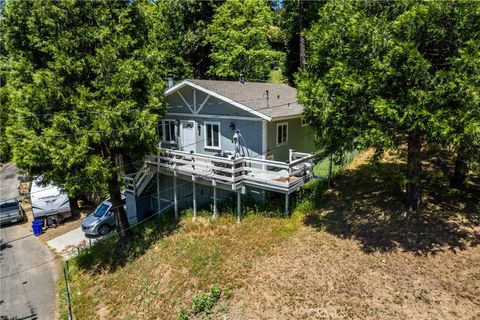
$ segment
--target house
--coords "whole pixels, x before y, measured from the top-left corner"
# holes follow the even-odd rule
[[[288,195],[298,189],[313,175],[314,132],[302,119],[303,106],[298,103],[296,89],[284,84],[236,81],[186,80],[174,85],[171,77],[165,94],[168,110],[165,117],[158,125],[160,152],[147,158],[142,168],[136,173],[127,175],[127,212],[141,220],[146,214],[172,207],[177,215],[180,207],[193,207],[195,213],[198,205],[210,204],[215,215],[217,211],[217,202],[236,197],[238,207],[237,214],[240,219],[241,196],[246,195],[260,201],[264,200],[266,191],[285,194],[285,212],[288,213]]]

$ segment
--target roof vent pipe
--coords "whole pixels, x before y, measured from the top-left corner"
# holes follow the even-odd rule
[[[241,73],[240,72],[239,78],[239,82],[242,84],[246,83],[245,82],[245,78],[243,74]]]
[[[167,78],[168,89],[169,88],[170,88],[174,86],[174,80],[173,71],[168,71]]]

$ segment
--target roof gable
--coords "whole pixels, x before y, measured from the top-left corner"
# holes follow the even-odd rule
[[[265,120],[270,121],[281,118],[300,116],[303,110],[303,106],[297,102],[297,90],[284,84],[265,83],[257,82],[247,82],[243,83],[232,81],[200,80],[185,80],[164,91],[166,95],[170,94],[185,86],[189,86],[202,91]]]

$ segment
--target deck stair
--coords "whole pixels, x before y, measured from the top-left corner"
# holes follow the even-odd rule
[[[141,195],[145,190],[154,176],[156,172],[154,167],[150,166],[145,162],[137,173],[129,174],[124,177],[127,183],[126,191],[132,194],[137,197]]]

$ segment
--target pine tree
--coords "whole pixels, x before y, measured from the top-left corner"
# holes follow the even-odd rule
[[[12,147],[13,159],[19,168],[33,175],[43,175],[45,181],[54,183],[62,187],[71,195],[92,192],[109,195],[116,213],[117,227],[122,239],[129,236],[129,224],[122,204],[121,193],[123,184],[122,159],[130,159],[138,164],[142,162],[144,156],[154,150],[156,142],[156,122],[164,112],[163,90],[168,69],[184,70],[184,62],[171,59],[175,49],[161,46],[161,41],[166,41],[165,35],[168,25],[161,28],[144,17],[151,10],[152,2],[114,1],[45,1],[13,0],[6,3],[1,22],[2,40],[6,53],[2,60],[7,67],[6,80],[9,108],[14,118],[6,133]],[[133,165],[126,163],[128,171]]]
[[[452,142],[456,128],[454,116],[460,114],[471,114],[459,119],[462,127],[478,134],[478,120],[472,110],[478,108],[478,87],[469,86],[473,96],[477,96],[476,102],[449,103],[452,95],[446,93],[441,80],[448,72],[456,72],[457,77],[463,75],[465,63],[456,59],[470,43],[479,41],[480,3],[468,1],[448,2],[421,2],[399,1],[390,2],[370,1],[331,1],[321,9],[319,20],[307,34],[308,58],[307,71],[299,77],[300,99],[306,107],[306,117],[317,130],[322,143],[331,151],[342,149],[353,143],[362,146],[372,146],[379,149],[396,147],[407,142],[406,205],[408,209],[418,212],[421,208],[421,171],[422,147],[431,140],[442,139]]]
[[[284,53],[273,49],[269,36],[276,31],[273,25],[273,12],[267,1],[257,0],[227,0],[217,8],[213,21],[209,27],[209,33],[207,40],[212,48],[210,56],[212,64],[209,70],[213,76],[222,79],[229,79],[236,80],[241,73],[250,81],[267,79],[272,68],[283,65]]]

